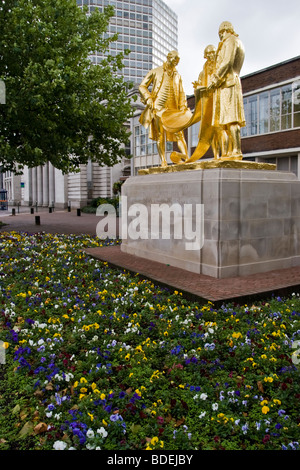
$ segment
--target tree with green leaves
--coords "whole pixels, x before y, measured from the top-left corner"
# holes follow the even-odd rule
[[[42,165],[48,161],[65,173],[76,170],[81,164],[86,164],[89,160],[110,166],[118,162],[125,155],[124,146],[129,140],[129,132],[124,124],[131,115],[132,108],[128,92],[128,85],[118,73],[123,66],[123,53],[113,57],[108,52],[110,42],[116,40],[116,37],[108,37],[107,31],[109,22],[115,11],[110,5],[102,13],[97,9],[90,14],[84,9],[78,7],[75,0],[0,0],[0,79],[4,81],[6,89],[6,105],[0,105],[0,164],[3,170],[16,171],[17,167]],[[91,62],[90,55],[97,51],[106,56],[97,66]]]

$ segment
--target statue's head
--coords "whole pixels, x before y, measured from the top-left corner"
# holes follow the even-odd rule
[[[221,40],[223,36],[223,35],[228,32],[232,34],[235,34],[234,28],[232,24],[228,21],[225,21],[221,23],[219,29],[219,36]]]
[[[179,55],[177,51],[173,50],[174,51],[170,51],[167,56],[167,61],[169,64],[170,65],[174,67],[178,64],[180,59]]]
[[[216,51],[216,47],[212,45],[209,45],[205,48],[204,53],[204,58],[207,59],[211,60],[215,57]]]

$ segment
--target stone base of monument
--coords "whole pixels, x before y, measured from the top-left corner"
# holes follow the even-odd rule
[[[122,238],[121,251],[168,265],[179,267],[185,270],[218,278],[236,277],[296,266],[300,265],[300,182],[294,174],[287,172],[269,171],[274,168],[263,166],[244,167],[241,163],[240,167],[214,166],[204,169],[193,169],[184,171],[156,172],[129,178],[122,187]]]

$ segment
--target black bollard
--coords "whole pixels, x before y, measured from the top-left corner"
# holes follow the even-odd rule
[[[33,213],[34,215],[34,208],[32,207],[30,211],[32,215]]]
[[[35,216],[35,223],[36,225],[40,225],[40,216]]]
[[[52,213],[52,207],[49,207],[49,213]]]
[[[81,209],[78,208],[77,211],[77,216],[81,216]]]
[[[12,208],[12,215],[15,216],[15,208]]]

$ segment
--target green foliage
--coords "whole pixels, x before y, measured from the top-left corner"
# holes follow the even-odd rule
[[[122,67],[123,53],[113,57],[107,54],[109,43],[117,37],[107,38],[106,32],[110,19],[114,14],[113,8],[109,6],[101,13],[97,9],[89,15],[78,7],[75,0],[3,0],[0,7],[0,25],[1,29],[0,44],[1,57],[0,66],[0,77],[6,84],[6,105],[0,106],[0,149],[3,169],[15,171],[16,165],[33,167],[49,161],[64,172],[76,170],[80,164],[86,164],[89,159],[103,165],[114,165],[124,154],[123,145],[127,142],[129,136],[124,124],[131,114],[131,106],[128,96],[128,84],[116,74]],[[96,51],[106,54],[106,58],[98,65],[92,65],[89,55]]]
[[[120,193],[121,192],[121,188],[124,182],[125,181],[118,180],[120,181],[116,181],[113,185],[113,193],[116,194]]]
[[[119,198],[117,197],[110,198],[110,197],[105,198],[101,197],[92,200],[89,205],[82,208],[82,212],[92,214],[96,214],[97,210],[98,207],[103,204],[108,204],[113,206],[116,210],[117,211],[119,207]]]

